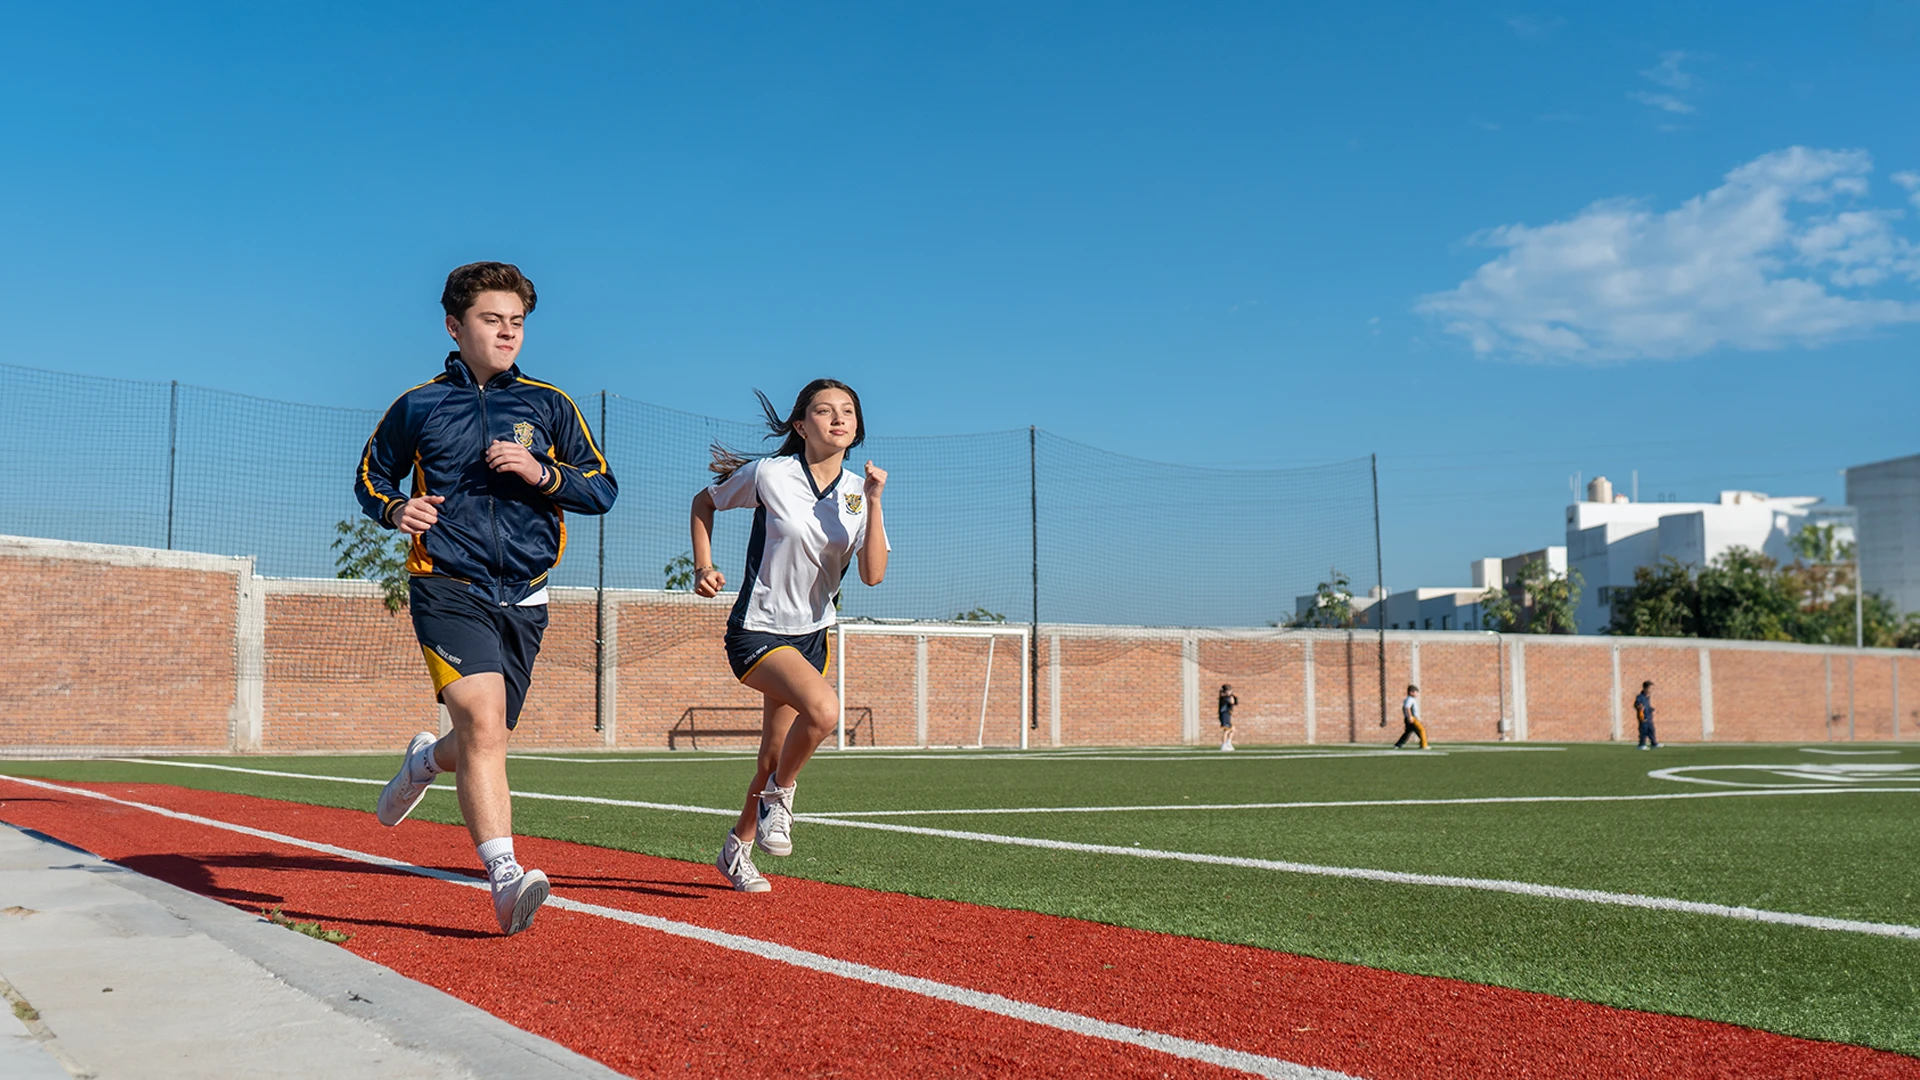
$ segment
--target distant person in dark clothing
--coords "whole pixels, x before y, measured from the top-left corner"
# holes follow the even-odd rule
[[[1218,696],[1218,718],[1222,733],[1222,743],[1220,749],[1224,751],[1234,751],[1232,712],[1237,703],[1237,697],[1231,691],[1230,685],[1222,683]]]
[[[1655,708],[1651,700],[1650,693],[1654,683],[1650,681],[1644,681],[1641,690],[1634,700],[1634,708],[1638,724],[1638,749],[1647,750],[1659,747],[1654,727]]]

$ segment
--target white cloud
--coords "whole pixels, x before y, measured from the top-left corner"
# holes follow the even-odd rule
[[[1900,186],[1909,192],[1909,199],[1915,206],[1920,207],[1920,173],[1912,171],[1902,171],[1892,174],[1891,178]]]
[[[1540,226],[1504,225],[1477,234],[1474,242],[1504,250],[1454,289],[1421,297],[1414,310],[1438,319],[1445,331],[1466,339],[1477,353],[1584,362],[1694,356],[1719,348],[1766,350],[1792,345],[1813,346],[1920,319],[1912,285],[1920,281],[1920,248],[1896,230],[1905,211],[1855,205],[1867,190],[1872,158],[1864,151],[1829,151],[1795,147],[1762,156],[1729,172],[1720,186],[1661,213],[1634,199],[1597,201],[1568,219]],[[1899,298],[1861,294],[1874,285],[1901,286]]]
[[[1672,90],[1682,92],[1695,88],[1698,83],[1697,77],[1681,70],[1681,64],[1689,55],[1683,51],[1676,50],[1662,53],[1659,64],[1640,73],[1655,84]]]
[[[1641,76],[1669,92],[1638,91],[1629,93],[1630,98],[1662,111],[1679,114],[1691,114],[1697,111],[1696,107],[1679,95],[1698,88],[1700,84],[1698,77],[1682,69],[1681,64],[1690,57],[1685,51],[1674,50],[1662,53],[1658,65],[1640,72]]]
[[[1691,114],[1697,111],[1695,107],[1671,95],[1640,91],[1628,94],[1631,99],[1669,112],[1681,114]]]

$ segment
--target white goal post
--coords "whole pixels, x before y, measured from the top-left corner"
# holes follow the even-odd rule
[[[840,622],[835,626],[834,663],[840,712],[836,732],[836,748],[847,749],[847,674],[850,638],[892,639],[914,642],[916,663],[899,673],[913,686],[916,709],[916,745],[926,745],[928,688],[927,641],[937,638],[963,638],[986,639],[987,647],[981,674],[972,746],[986,746],[989,710],[996,684],[1004,688],[1017,678],[1019,688],[1018,749],[1028,749],[1032,714],[1032,640],[1030,627],[1021,624],[949,622],[884,623]],[[1018,672],[1007,670],[1010,663]]]

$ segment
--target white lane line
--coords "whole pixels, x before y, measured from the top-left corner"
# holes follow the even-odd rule
[[[810,822],[997,844],[1159,860],[1167,860],[1399,884],[1448,887],[1693,914],[1888,937],[1920,940],[1920,927],[1834,918],[1644,895],[1536,884],[1516,881],[1390,871],[1073,842],[820,817],[796,815]]]
[[[821,762],[875,760],[984,761],[1037,763],[1056,762],[1155,762],[1250,761],[1383,758],[1434,758],[1447,756],[1448,750],[1421,752],[1382,750],[1319,751],[1292,753],[1242,751],[1226,756],[1216,750],[1206,753],[1106,754],[1081,754],[1046,751],[993,753],[925,751],[910,752],[830,751],[819,753],[813,760]],[[687,752],[678,757],[631,758],[569,757],[545,755],[509,754],[510,759],[585,764],[618,763],[658,764],[679,761],[737,761],[752,755],[747,749]]]
[[[1520,882],[1333,866],[1075,842],[893,824],[838,815],[799,814],[795,819],[812,823],[1015,846],[1185,862],[1401,884],[1458,888],[1703,915],[1920,940],[1920,927],[1833,918],[1651,896]],[[737,811],[679,804],[515,791],[513,797],[734,817]],[[383,781],[267,771],[197,763],[136,759],[111,759],[142,764],[168,765],[313,780],[378,785]],[[1683,793],[1697,797],[1796,794],[1880,793],[1900,789],[1817,788]],[[1645,799],[1657,796],[1513,797],[1500,801],[1521,802],[1560,798],[1599,799]],[[436,785],[428,790],[452,792],[450,787]]]
[[[1128,812],[1209,811],[1375,807],[1660,801],[1768,795],[1831,794],[1849,791],[1872,792],[1920,791],[1920,788],[1886,788],[1783,787],[1774,788],[1677,792],[1623,795],[1475,797],[1417,799],[1271,802],[1223,804],[1198,804],[1194,803],[1122,806],[913,809],[854,811],[826,811],[826,816],[837,818],[864,818],[961,815],[974,816],[1072,814]],[[812,820],[814,815],[800,814],[799,820]]]
[[[909,993],[1084,1036],[1140,1047],[1173,1056],[1280,1080],[1355,1080],[1345,1074],[1112,1022],[994,994],[939,982],[697,925],[555,896],[547,902],[554,907],[604,918],[810,970]],[[19,777],[0,777],[37,788],[90,798],[163,816],[476,889],[487,889],[483,881],[386,857],[75,788]]]
[[[309,774],[221,765],[209,763],[135,758],[107,758],[103,760],[137,764],[198,769],[313,781],[343,783],[384,787],[384,780]],[[512,798],[593,804],[631,808],[737,817],[736,811],[682,804],[520,791],[511,791]],[[434,784],[427,791],[451,794],[456,790],[449,785]]]
[[[540,761],[565,763],[596,764],[635,763],[640,764],[667,764],[683,762],[735,763],[743,759],[752,759],[757,751],[751,750],[728,751],[717,750],[683,753],[673,756],[647,757],[573,757],[527,754],[507,754],[510,760]]]
[[[1839,756],[1868,756],[1897,755],[1901,751],[1888,749],[1860,750],[1850,750],[1815,748],[1801,748],[1801,752],[1806,753]]]
[[[909,809],[833,811],[797,814],[797,820],[811,820],[922,816],[978,816],[1206,810],[1210,811],[1507,804],[1663,801],[1754,796],[1916,791],[1920,788],[1886,788],[1794,787],[1782,786],[1622,795],[1470,797],[1418,799],[1309,801],[1221,804],[1178,804],[1121,806]],[[198,769],[313,781],[383,786],[386,781],[163,759],[109,758],[104,760],[135,764]],[[737,817],[737,811],[683,804],[514,790],[512,796],[523,799],[599,804],[620,807]],[[447,785],[434,785],[429,791],[452,792]],[[1738,768],[1734,766],[1710,766],[1706,768]]]

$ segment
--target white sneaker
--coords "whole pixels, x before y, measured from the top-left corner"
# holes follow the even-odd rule
[[[715,864],[717,869],[728,879],[735,891],[749,893],[762,893],[771,891],[771,885],[758,871],[751,859],[752,844],[741,842],[730,828]]]
[[[537,911],[550,895],[550,887],[546,875],[538,870],[525,870],[521,875],[502,885],[494,886],[492,892],[497,919],[503,933],[510,936],[530,928]]]
[[[752,846],[772,855],[783,857],[791,854],[792,805],[797,784],[782,788],[772,785],[761,793],[759,799],[757,832]]]
[[[1223,742],[1220,748],[1221,752],[1230,752],[1235,750],[1235,747],[1229,742]]]
[[[381,824],[391,827],[403,821],[420,802],[433,782],[431,777],[422,782],[413,779],[412,764],[425,747],[437,742],[437,736],[429,732],[420,732],[413,737],[404,755],[399,771],[384,787],[377,801],[376,815]]]

